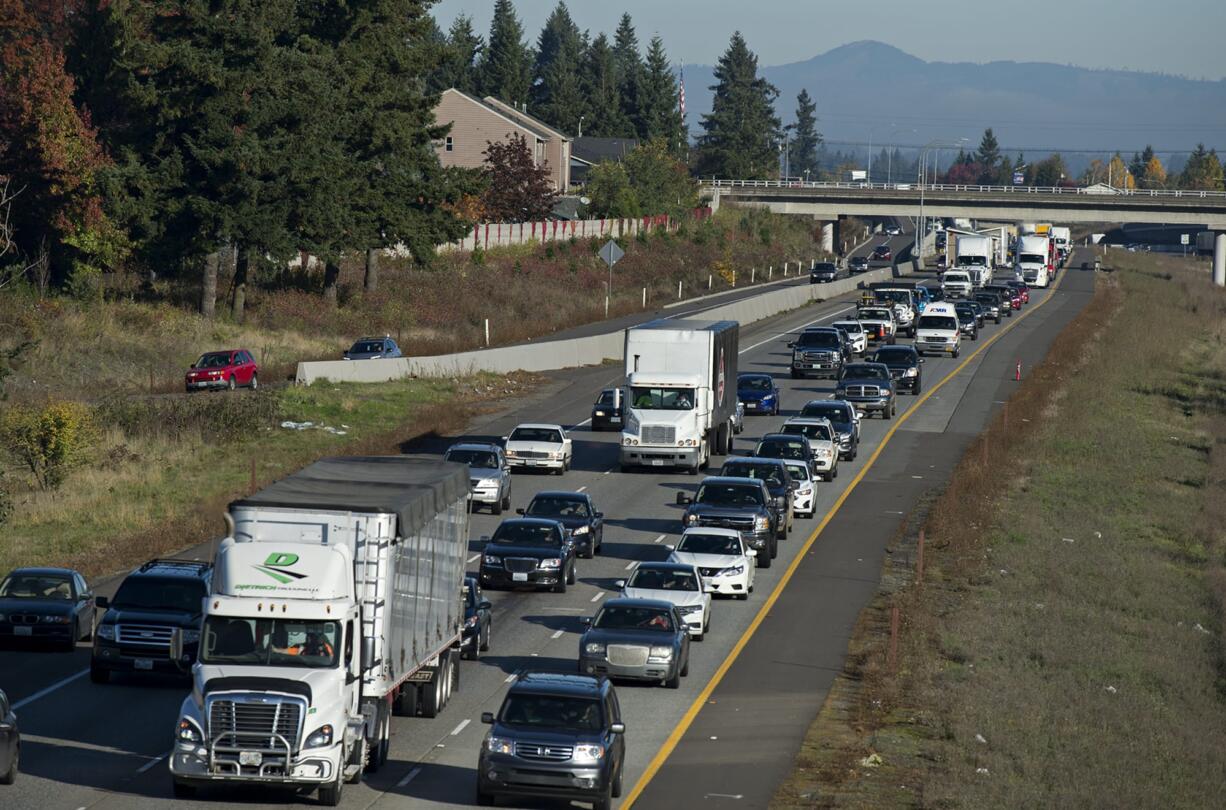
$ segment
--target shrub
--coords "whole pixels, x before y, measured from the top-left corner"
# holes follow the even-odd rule
[[[45,490],[54,489],[61,484],[69,469],[85,461],[97,440],[96,423],[88,406],[73,402],[63,401],[40,407],[19,406],[8,408],[0,420],[0,441],[8,452],[30,471],[39,487]]]
[[[97,407],[97,417],[105,423],[117,427],[130,437],[143,436],[159,437],[175,440],[198,436],[201,440],[218,443],[229,443],[250,437],[255,433],[273,424],[281,413],[281,398],[276,392],[263,389],[240,395],[213,396],[205,395],[146,398],[127,398],[106,400]]]

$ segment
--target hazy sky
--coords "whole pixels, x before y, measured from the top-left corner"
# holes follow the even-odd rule
[[[725,47],[733,30],[740,29],[764,66],[800,61],[843,44],[865,39],[881,40],[928,61],[1040,61],[1099,68],[1118,68],[1162,72],[1216,80],[1226,78],[1226,0],[1055,0],[1030,0],[1006,3],[1001,0],[875,0],[871,2],[834,2],[830,0],[621,0],[617,2],[570,0],[567,4],[579,27],[612,34],[623,11],[631,14],[643,44],[655,33],[661,34],[671,58],[688,63],[713,64]],[[471,15],[481,34],[487,34],[494,0],[440,0],[433,12],[444,30],[460,11]],[[529,39],[534,41],[556,0],[513,0]]]

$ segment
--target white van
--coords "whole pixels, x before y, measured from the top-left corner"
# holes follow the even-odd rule
[[[927,352],[936,352],[957,358],[960,352],[961,332],[954,304],[939,302],[928,306],[918,320],[913,348],[922,356]]]

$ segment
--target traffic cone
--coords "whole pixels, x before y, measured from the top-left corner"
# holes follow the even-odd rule
[[[1019,358],[1016,364],[1015,377],[1015,381],[1021,381],[1022,377],[1022,364]]]

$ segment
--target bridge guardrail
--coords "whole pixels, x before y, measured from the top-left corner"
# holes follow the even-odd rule
[[[1190,198],[1195,199],[1219,198],[1226,199],[1226,192],[1221,191],[1166,189],[1107,189],[1081,186],[1069,187],[1042,187],[1003,185],[983,185],[924,183],[873,183],[865,182],[778,180],[740,180],[700,179],[700,185],[712,188],[801,188],[826,189],[904,191],[937,191],[1022,194],[1048,194],[1077,196]]]

